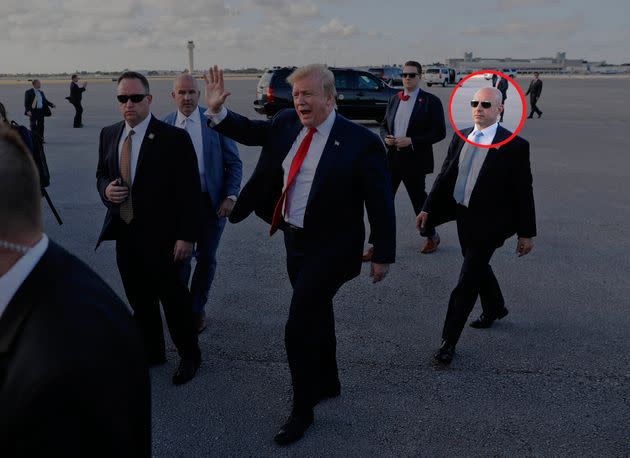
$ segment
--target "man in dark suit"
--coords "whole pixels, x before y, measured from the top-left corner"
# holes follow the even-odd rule
[[[313,408],[320,401],[341,394],[337,368],[333,305],[333,299],[340,286],[360,273],[362,248],[365,236],[363,207],[367,208],[374,244],[374,251],[370,275],[375,283],[383,279],[395,257],[395,217],[391,185],[387,171],[384,147],[377,135],[337,114],[334,109],[336,92],[333,73],[323,65],[313,64],[295,70],[288,79],[291,85],[295,109],[282,110],[270,121],[253,121],[225,109],[223,105],[229,93],[224,90],[223,74],[215,65],[206,76],[206,99],[209,117],[215,129],[241,143],[263,147],[256,169],[240,196],[230,218],[231,222],[238,222],[253,212],[271,224],[271,235],[279,228],[283,230],[287,257],[287,268],[293,291],[285,333],[285,343],[293,386],[293,406],[291,414],[274,439],[278,444],[285,445],[300,439],[313,421]]]
[[[496,86],[496,88],[500,91],[502,99],[501,104],[503,108],[501,111],[499,122],[503,122],[504,112],[504,107],[504,103],[507,97],[507,93],[509,86],[507,79],[502,76],[498,82]]]
[[[83,109],[82,104],[82,96],[84,91],[86,91],[87,82],[84,82],[80,87],[78,83],[79,77],[75,74],[71,75],[70,94],[66,99],[74,106],[75,110],[75,114],[73,122],[73,128],[79,128],[83,127],[82,118]]]
[[[190,256],[199,231],[200,184],[196,157],[191,140],[186,132],[155,119],[150,113],[151,96],[148,82],[144,76],[135,72],[125,72],[118,78],[117,97],[124,120],[100,131],[99,160],[96,174],[98,191],[104,204],[108,209],[97,246],[104,240],[116,240],[116,258],[126,294],[144,338],[148,361],[151,366],[166,362],[164,337],[159,306],[161,301],[171,337],[181,357],[179,366],[173,377],[173,384],[182,384],[193,378],[201,362],[201,357],[192,315],[192,302],[190,293],[180,277],[181,262]]]
[[[180,74],[174,81],[172,95],[178,110],[169,114],[164,118],[164,122],[182,128],[188,132],[195,148],[198,162],[201,187],[201,204],[199,210],[200,214],[201,228],[194,254],[196,263],[190,288],[193,299],[193,311],[195,327],[200,333],[206,326],[205,313],[204,309],[217,266],[216,255],[221,236],[226,223],[226,218],[231,212],[238,197],[242,175],[242,165],[235,142],[217,132],[208,126],[207,119],[203,115],[206,109],[197,105],[200,95],[196,78],[188,74]],[[182,278],[187,286],[191,275],[191,257],[184,261],[182,268]]]
[[[0,126],[0,230],[0,453],[3,457],[26,458],[45,456],[86,457],[150,457],[151,450],[149,374],[140,337],[127,307],[101,279],[83,263],[53,242],[42,232],[41,199],[37,169],[16,133]]]
[[[404,90],[390,98],[382,124],[380,134],[388,149],[388,163],[391,174],[392,188],[395,195],[401,182],[404,183],[416,216],[421,212],[427,196],[425,188],[426,175],[434,171],[434,161],[432,145],[444,139],[446,134],[443,108],[439,98],[421,89],[420,85],[422,70],[421,65],[415,61],[408,61],[403,65],[401,74]],[[439,236],[434,229],[420,235],[428,237],[420,250],[424,254],[435,252],[440,241]],[[372,246],[363,255],[363,261],[370,261],[373,252]]]
[[[489,147],[508,139],[512,133],[498,125],[497,119],[502,109],[500,92],[495,88],[483,88],[477,92],[471,102],[474,127],[462,131],[462,135],[480,147],[464,141],[455,133],[448,150],[447,157],[428,197],[423,210],[417,218],[417,229],[422,230],[456,219],[459,239],[464,259],[458,282],[451,294],[442,335],[442,345],[434,357],[436,363],[449,364],[453,357],[455,348],[467,319],[479,296],[483,311],[480,318],[470,324],[475,328],[489,328],[495,320],[505,317],[508,313],[500,287],[489,263],[494,251],[503,245],[504,241],[516,233],[518,237],[516,250],[519,256],[527,255],[534,245],[532,239],[536,234],[535,214],[529,156],[529,143],[518,136],[500,147]]]
[[[534,79],[530,83],[529,87],[525,94],[526,95],[530,95],[530,105],[531,109],[530,114],[527,118],[533,118],[533,114],[537,113],[539,119],[542,115],[542,111],[537,107],[537,102],[540,97],[542,90],[543,83],[539,78],[539,73],[534,71]]]
[[[24,105],[25,109],[25,115],[29,117],[30,121],[30,129],[34,134],[38,135],[40,140],[44,142],[44,118],[52,115],[50,108],[54,108],[56,106],[46,98],[42,90],[40,90],[41,84],[40,80],[34,79],[32,82],[32,88],[25,91]]]

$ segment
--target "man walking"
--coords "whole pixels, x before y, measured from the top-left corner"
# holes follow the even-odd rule
[[[205,313],[204,309],[217,266],[216,255],[220,239],[225,226],[227,216],[231,213],[238,196],[242,175],[242,165],[235,142],[212,129],[208,126],[207,119],[203,114],[207,109],[198,105],[200,93],[196,79],[189,74],[181,74],[176,77],[173,86],[172,97],[177,107],[177,111],[171,113],[164,118],[164,122],[184,129],[189,133],[196,153],[201,186],[201,199],[199,211],[201,229],[194,253],[196,265],[190,286],[192,297],[195,328],[200,333],[206,326]],[[191,272],[191,257],[182,263],[182,280],[188,285]]]
[[[270,224],[271,236],[280,228],[284,233],[288,273],[293,290],[285,332],[285,344],[293,386],[293,406],[290,416],[273,439],[279,444],[285,445],[299,440],[313,421],[313,409],[321,400],[339,396],[341,388],[337,368],[333,300],[340,286],[360,273],[362,248],[364,241],[364,207],[368,212],[374,245],[370,275],[376,283],[384,278],[395,256],[395,219],[393,197],[381,139],[367,129],[347,120],[335,112],[335,82],[333,73],[323,65],[314,64],[296,69],[289,77],[295,109],[284,110],[268,121],[253,121],[226,109],[223,105],[229,94],[224,88],[223,73],[215,65],[206,76],[206,101],[210,119],[215,129],[241,143],[263,147],[256,169],[243,190],[230,218],[231,222],[239,222],[253,211]]]
[[[39,141],[44,142],[44,118],[52,115],[50,108],[54,108],[56,106],[47,99],[43,91],[41,91],[41,81],[35,78],[32,82],[33,87],[25,91],[24,103],[25,111],[25,115],[29,117],[30,121],[30,131],[37,135]]]
[[[190,292],[180,278],[181,262],[190,256],[199,231],[200,184],[196,155],[189,135],[184,131],[157,120],[150,114],[151,96],[147,79],[140,73],[127,71],[118,78],[117,95],[118,105],[124,120],[103,129],[100,136],[97,172],[97,188],[103,202],[108,209],[96,248],[104,240],[116,240],[116,259],[127,297],[143,335],[149,365],[154,366],[166,362],[165,345],[159,306],[161,301],[171,337],[182,359],[171,381],[178,385],[193,379],[202,360],[192,316],[192,303]]]
[[[524,95],[530,95],[530,104],[531,110],[528,118],[533,118],[533,114],[537,113],[539,119],[542,115],[542,111],[538,108],[537,103],[542,91],[543,84],[539,77],[539,73],[534,71],[534,77],[530,84],[528,89]]]
[[[464,258],[458,282],[451,294],[442,334],[442,345],[434,357],[436,363],[447,365],[451,362],[460,336],[469,315],[479,296],[483,311],[479,319],[470,324],[475,328],[490,328],[495,320],[505,317],[508,313],[500,287],[489,263],[495,250],[503,245],[504,241],[516,233],[518,237],[516,250],[519,256],[527,255],[533,247],[533,238],[536,234],[535,214],[529,154],[529,143],[518,136],[499,148],[488,147],[510,138],[511,132],[498,125],[497,119],[502,109],[500,92],[495,88],[484,88],[477,91],[471,103],[474,126],[461,132],[471,143],[465,142],[455,133],[449,147],[446,159],[416,223],[419,231],[456,219],[460,245]]]
[[[82,118],[83,109],[82,104],[82,98],[83,94],[86,90],[87,82],[84,82],[80,87],[78,83],[79,77],[75,74],[71,75],[70,94],[66,99],[74,106],[75,110],[75,114],[73,124],[73,128],[79,128],[83,127]]]

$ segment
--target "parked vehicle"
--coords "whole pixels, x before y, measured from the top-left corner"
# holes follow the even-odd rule
[[[402,88],[401,68],[392,66],[383,66],[379,67],[371,67],[367,70],[371,73],[384,81],[388,84],[393,87]]]
[[[501,68],[503,69],[499,69],[495,70],[498,71],[504,74],[513,79],[517,77],[518,73],[519,72],[515,69],[507,68]],[[493,74],[491,73],[485,73],[484,76],[486,80],[488,80],[492,79]]]
[[[396,94],[398,90],[393,88],[369,72],[348,68],[330,68],[335,77],[335,84],[337,92],[337,99],[338,113],[350,119],[375,120],[379,122],[383,120],[389,98]],[[280,110],[293,107],[293,103],[290,85],[286,80],[296,67],[275,67],[264,71],[258,83],[256,98],[253,103],[256,112],[271,118]]]
[[[444,87],[448,84],[457,84],[462,78],[461,74],[453,68],[445,67],[428,67],[424,72],[424,78],[428,86],[430,87],[434,84],[439,84]]]

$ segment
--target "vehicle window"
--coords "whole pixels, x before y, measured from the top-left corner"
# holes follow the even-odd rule
[[[439,69],[427,69],[426,72],[428,74],[432,74],[439,73]]]
[[[263,73],[259,81],[258,86],[259,87],[265,87],[269,86],[269,84],[273,75],[273,71],[268,71]]]
[[[377,90],[381,87],[376,80],[369,76],[365,74],[358,74],[357,85],[357,90]]]
[[[273,86],[277,88],[282,87],[290,87],[290,86],[286,79],[291,74],[292,70],[280,70],[275,72],[274,71],[273,82]]]
[[[335,85],[336,89],[341,90],[352,90],[352,83],[349,72],[334,72],[335,80]]]

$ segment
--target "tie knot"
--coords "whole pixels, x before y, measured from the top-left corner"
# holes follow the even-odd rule
[[[312,137],[317,131],[317,129],[313,127],[310,127],[307,132],[306,137]]]
[[[134,135],[135,133],[135,132],[132,128],[129,132],[128,136],[130,137]]]

